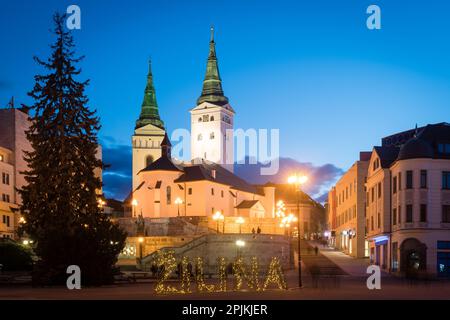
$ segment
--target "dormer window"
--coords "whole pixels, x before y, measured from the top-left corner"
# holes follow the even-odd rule
[[[439,143],[438,146],[438,150],[439,154],[441,154],[450,155],[450,143]]]
[[[379,158],[378,158],[374,160],[373,165],[373,171],[377,170],[380,166],[380,162]]]

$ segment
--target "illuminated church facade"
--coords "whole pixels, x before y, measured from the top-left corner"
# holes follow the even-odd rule
[[[143,102],[132,140],[132,193],[130,197],[133,201],[132,216],[141,215],[145,218],[188,216],[209,216],[219,212],[224,216],[238,216],[260,218],[271,218],[275,216],[275,188],[271,186],[255,186],[248,183],[233,173],[234,158],[233,125],[235,113],[223,91],[216,53],[213,29],[211,29],[207,66],[201,94],[195,106],[190,110],[191,122],[191,161],[187,162],[173,161],[171,154],[171,144],[163,122],[160,118],[151,68],[149,68]]]

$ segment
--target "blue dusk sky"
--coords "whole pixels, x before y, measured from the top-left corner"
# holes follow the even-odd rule
[[[128,189],[131,159],[130,142],[136,119],[139,115],[146,79],[148,57],[152,58],[153,72],[160,114],[169,131],[190,126],[189,109],[193,107],[201,91],[208,51],[209,27],[214,24],[216,45],[224,91],[236,111],[235,128],[280,129],[280,155],[316,170],[332,168],[324,182],[330,183],[357,159],[359,151],[370,150],[383,136],[429,123],[449,121],[450,91],[450,38],[448,19],[450,2],[439,0],[417,1],[347,0],[279,1],[231,0],[201,1],[188,0],[180,1],[108,1],[104,0],[74,1],[56,0],[48,1],[0,0],[0,107],[6,106],[11,96],[15,96],[17,103],[33,103],[26,94],[33,86],[33,75],[44,71],[32,60],[33,54],[45,59],[55,38],[48,30],[52,28],[52,15],[55,11],[64,12],[69,4],[78,4],[81,9],[81,30],[74,31],[78,54],[87,56],[81,65],[83,71],[80,80],[91,79],[87,92],[92,107],[97,109],[102,125],[100,136],[103,145],[105,160],[113,165],[105,180],[107,195],[122,198]],[[375,3],[381,8],[382,30],[369,30],[366,26],[366,8]]]

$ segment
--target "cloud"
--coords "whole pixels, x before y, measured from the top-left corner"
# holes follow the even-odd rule
[[[104,183],[103,191],[108,198],[114,198],[122,201],[131,191],[132,159],[131,147],[127,145],[114,145],[114,139],[108,139],[102,138],[102,151],[104,164],[110,166],[103,170],[103,185]]]
[[[260,175],[260,168],[267,166],[260,163],[254,164],[250,164],[248,156],[245,160],[245,164],[239,164],[235,165],[235,174],[251,183],[258,184],[263,184],[268,182],[281,183],[285,183],[290,175],[295,172],[300,172],[308,176],[308,182],[303,186],[303,190],[309,194],[319,202],[323,202],[329,189],[340,177],[345,172],[332,164],[327,164],[320,166],[318,166],[308,162],[302,162],[289,158],[279,158],[279,171],[274,175]]]

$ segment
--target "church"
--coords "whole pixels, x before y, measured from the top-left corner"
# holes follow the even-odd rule
[[[171,144],[163,122],[160,118],[153,79],[151,64],[149,68],[146,87],[140,115],[137,121],[132,139],[132,192],[128,200],[131,205],[130,215],[134,217],[141,216],[145,218],[164,218],[190,216],[210,217],[219,214],[226,217],[275,218],[275,188],[271,186],[255,186],[248,183],[233,173],[234,156],[233,121],[235,113],[223,91],[216,52],[213,28],[211,34],[206,71],[201,94],[194,107],[190,110],[191,124],[191,161],[186,162],[174,161],[171,156]]]

